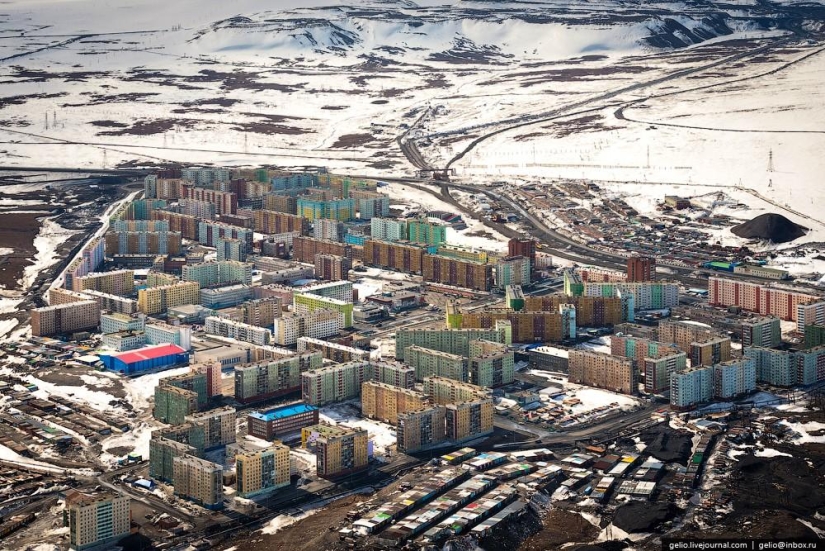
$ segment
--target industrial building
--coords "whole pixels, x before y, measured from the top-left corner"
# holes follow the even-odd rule
[[[167,369],[175,366],[188,364],[189,358],[189,353],[179,346],[172,344],[163,344],[111,355],[100,355],[105,368],[112,371],[117,371],[129,375],[145,371]]]

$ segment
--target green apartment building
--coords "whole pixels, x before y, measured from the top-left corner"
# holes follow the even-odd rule
[[[367,361],[352,361],[346,363],[315,369],[302,373],[301,380],[302,399],[305,403],[315,406],[319,406],[342,401],[360,396],[362,383],[371,380],[373,371],[372,366]]]
[[[411,219],[407,221],[408,239],[410,242],[426,244],[430,246],[437,246],[446,242],[446,225],[421,218],[422,219]]]
[[[354,306],[351,302],[347,302],[329,297],[325,297],[311,294],[295,294],[293,298],[293,303],[295,312],[300,313],[311,313],[317,310],[332,310],[344,314],[344,328],[352,327]]]
[[[405,348],[415,345],[425,348],[462,356],[469,356],[469,342],[475,340],[484,340],[503,343],[507,344],[507,331],[503,327],[496,329],[399,329],[396,333],[396,359],[403,359]]]
[[[425,377],[438,376],[464,382],[468,382],[468,359],[460,355],[425,348],[421,346],[413,345],[403,349],[403,362],[415,369],[415,380],[421,382]]]

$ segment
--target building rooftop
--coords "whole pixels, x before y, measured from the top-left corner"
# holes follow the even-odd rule
[[[262,412],[253,412],[248,415],[251,417],[268,422],[276,419],[280,419],[317,410],[319,408],[303,403],[298,403],[276,408]]]
[[[187,352],[182,348],[174,344],[162,344],[141,349],[112,355],[116,358],[126,363],[131,363],[145,360],[154,359],[173,354],[182,354]]]

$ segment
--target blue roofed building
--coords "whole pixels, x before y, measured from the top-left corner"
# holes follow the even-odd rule
[[[261,412],[252,412],[247,416],[248,430],[249,435],[270,441],[288,434],[298,432],[305,427],[318,424],[319,420],[319,411],[317,407],[300,402]]]

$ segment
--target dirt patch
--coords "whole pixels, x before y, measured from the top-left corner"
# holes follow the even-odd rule
[[[98,133],[99,136],[105,135],[110,136],[139,135],[151,135],[163,133],[178,127],[187,128],[192,128],[201,121],[193,119],[164,119],[148,120],[143,120],[137,121],[130,126],[118,130],[104,131]]]
[[[519,547],[520,551],[543,551],[549,549],[556,549],[565,544],[572,542],[585,542],[595,539],[600,530],[577,513],[557,508],[549,510],[543,521],[539,532],[531,536]]]
[[[30,100],[56,98],[66,96],[68,93],[55,93],[51,94],[36,94],[12,96],[4,97],[0,98],[0,109],[4,108],[11,105],[21,105],[26,103]]]
[[[237,131],[269,135],[272,134],[293,135],[315,133],[312,131],[297,127],[266,122],[251,122],[247,123],[239,123],[231,128]]]
[[[216,71],[208,69],[203,69],[196,75],[185,77],[184,81],[192,83],[219,82],[223,90],[252,90],[256,91],[273,90],[284,92],[293,92],[304,88],[305,84],[290,85],[286,85],[275,82],[268,82],[260,80],[261,74],[242,71],[237,71],[230,73]]]
[[[125,128],[129,126],[128,124],[118,122],[110,120],[96,120],[94,121],[89,121],[89,125],[90,124],[97,127],[112,128]]]
[[[114,103],[128,103],[141,102],[151,97],[161,95],[158,93],[138,93],[108,94],[88,93],[90,101],[85,103],[66,104],[62,104],[61,107],[81,107],[102,105]]]
[[[379,99],[371,102],[371,104],[380,105],[388,104],[390,102],[387,100],[383,99]]]
[[[349,108],[349,106],[338,106],[329,105],[325,106],[322,106],[321,109],[324,110],[344,110]]]
[[[616,512],[613,522],[614,525],[629,533],[649,533],[655,531],[665,522],[672,519],[681,512],[674,504],[661,502],[653,504],[639,501],[633,501],[619,508]]]
[[[339,136],[335,143],[330,147],[335,148],[351,148],[364,146],[374,141],[374,135],[367,133],[356,133],[354,134],[346,134]]]
[[[593,132],[601,132],[621,129],[619,127],[604,125],[604,117],[598,114],[594,114],[566,120],[556,121],[552,124],[542,128],[551,129],[557,137],[565,137],[576,133]]]
[[[38,219],[49,214],[45,213],[4,213],[0,218],[0,248],[11,248],[14,252],[0,257],[0,285],[7,289],[13,289],[17,287],[17,282],[23,275],[25,268],[31,264],[31,260],[37,252],[33,242],[40,230],[40,223]]]

